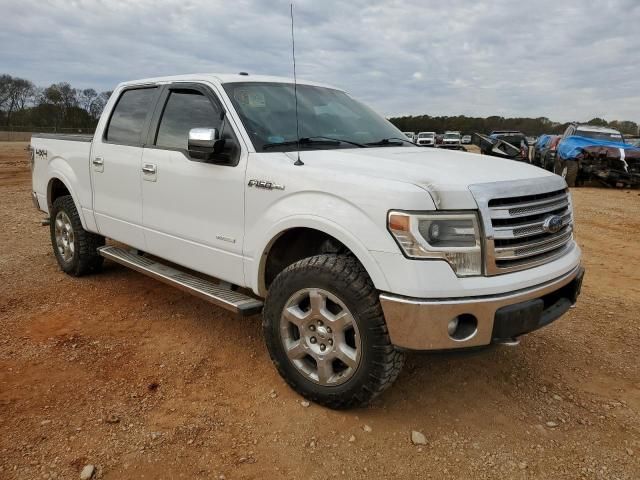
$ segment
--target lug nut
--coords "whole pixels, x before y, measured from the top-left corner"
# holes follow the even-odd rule
[[[319,326],[322,326],[323,324],[324,323],[320,320],[317,321],[319,322],[317,322]]]
[[[309,329],[312,331],[315,331],[316,329],[315,325],[310,325]]]
[[[328,340],[329,345],[333,346],[333,340],[331,339]]]
[[[320,350],[323,351],[327,350],[326,349],[326,346],[323,344],[320,345]]]
[[[327,327],[326,329],[328,334],[332,333],[332,331],[330,327]]]
[[[310,340],[310,341],[312,344],[316,344],[317,343],[317,339],[315,337],[311,337]]]

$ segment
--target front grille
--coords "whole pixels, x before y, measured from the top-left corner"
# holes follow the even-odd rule
[[[488,202],[488,213],[493,232],[493,251],[488,254],[487,266],[489,271],[495,273],[502,273],[529,268],[555,259],[567,252],[572,242],[573,222],[569,195],[566,188],[546,193],[493,199]],[[561,228],[552,234],[544,229],[544,223],[551,216],[558,216],[561,220]]]

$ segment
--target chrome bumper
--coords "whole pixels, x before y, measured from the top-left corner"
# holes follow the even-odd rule
[[[549,282],[530,288],[498,295],[437,300],[408,298],[384,293],[380,297],[391,341],[397,347],[414,350],[441,350],[481,346],[490,344],[494,339],[494,322],[500,316],[502,332],[510,320],[509,315],[515,317],[514,322],[523,320],[517,315],[526,316],[527,312],[516,311],[510,314],[506,307],[538,299],[544,299],[545,314],[549,320],[545,323],[540,323],[530,331],[550,323],[567,311],[558,306],[554,294],[573,282],[576,284],[574,294],[568,293],[567,298],[562,298],[565,307],[573,303],[579,292],[584,269],[579,266],[571,271]],[[537,303],[541,310],[540,302]]]

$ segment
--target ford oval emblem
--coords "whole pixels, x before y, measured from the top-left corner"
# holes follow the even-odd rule
[[[542,228],[544,232],[551,233],[557,233],[563,226],[563,221],[561,217],[556,215],[551,215],[545,219]]]

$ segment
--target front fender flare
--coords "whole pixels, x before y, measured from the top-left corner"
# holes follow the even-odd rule
[[[363,266],[378,290],[389,291],[387,280],[380,266],[363,243],[345,228],[337,223],[322,216],[310,215],[296,216],[287,217],[276,223],[265,233],[255,252],[261,253],[259,258],[255,258],[253,262],[247,262],[245,272],[246,278],[250,279],[252,290],[257,294],[264,297],[266,293],[266,287],[264,283],[264,269],[270,248],[281,235],[288,230],[295,228],[307,228],[319,231],[331,236],[342,243],[353,253]]]

